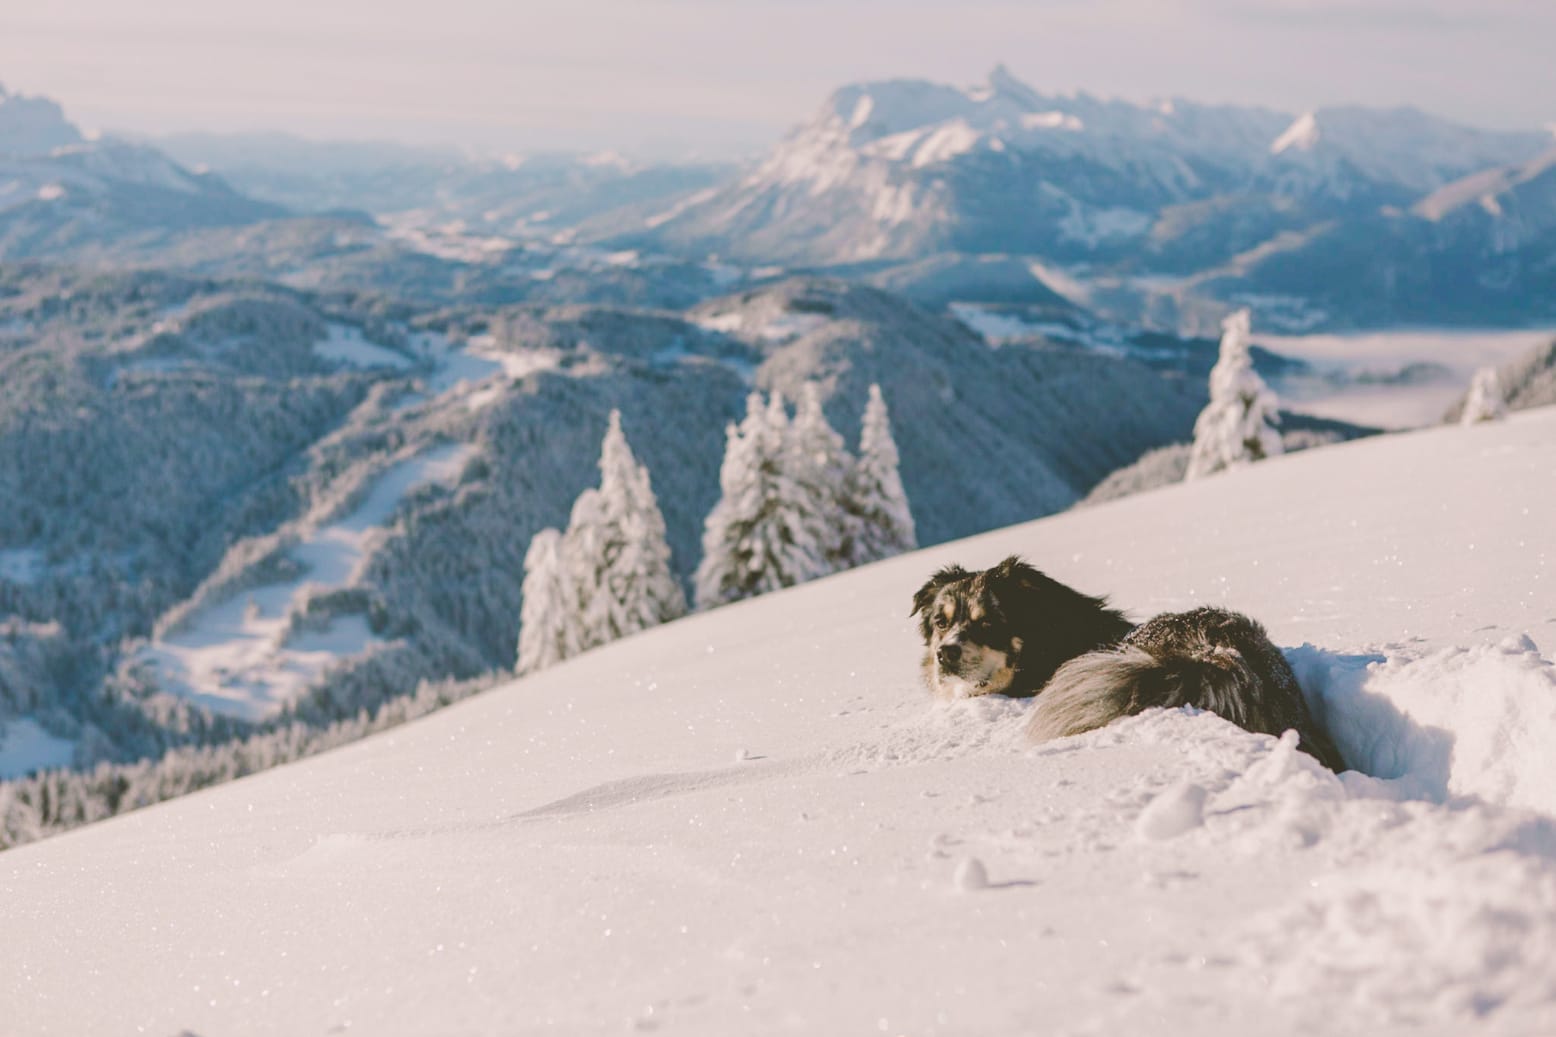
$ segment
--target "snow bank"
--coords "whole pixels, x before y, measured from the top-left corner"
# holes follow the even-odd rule
[[[1527,808],[1556,816],[1556,665],[1541,655],[1532,640],[1523,636],[1471,648],[1449,648],[1426,654],[1334,654],[1307,645],[1288,654],[1301,683],[1326,721],[1347,763],[1367,775],[1396,782],[1399,793],[1445,803],[1455,797],[1474,797],[1489,804]]]

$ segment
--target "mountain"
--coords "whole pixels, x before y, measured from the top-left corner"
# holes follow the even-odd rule
[[[1542,304],[1523,279],[1509,285],[1500,266],[1481,277],[1487,287],[1447,306],[1436,296],[1445,278],[1476,279],[1481,255],[1507,252],[1510,224],[1451,232],[1407,215],[1460,182],[1502,168],[1544,168],[1550,134],[1490,131],[1460,126],[1412,109],[1322,108],[1295,116],[1263,109],[1203,105],[1177,99],[1150,104],[1037,92],[1000,67],[983,84],[965,89],[909,79],[842,87],[751,171],[610,239],[620,245],[701,254],[715,252],[740,262],[829,268],[881,282],[916,281],[925,264],[949,266],[967,293],[960,301],[1005,300],[1023,286],[1042,302],[1042,289],[1017,274],[1019,262],[1046,267],[1046,288],[1064,280],[1068,302],[1113,320],[1193,334],[1212,326],[1232,306],[1251,305],[1259,322],[1292,330],[1434,320],[1504,324],[1545,318]],[[1537,275],[1556,252],[1524,227],[1519,263]],[[1390,256],[1362,294],[1357,291],[1357,267],[1375,238]],[[1397,277],[1410,290],[1373,299],[1378,276]],[[988,260],[986,285],[968,279],[974,260]]]
[[[187,164],[213,170],[245,194],[306,214],[353,209],[389,219],[393,226],[426,230],[455,227],[463,232],[546,240],[593,226],[647,220],[731,175],[734,166],[709,162],[641,163],[610,153],[513,155],[494,160],[370,141],[317,141],[285,134],[204,134],[159,137],[157,145]]]
[[[62,107],[48,98],[12,94],[0,83],[0,156],[19,157],[44,155],[56,149],[81,143],[83,138],[79,130],[65,119]]]
[[[149,272],[85,274],[33,266],[0,267],[0,500],[0,614],[10,626],[0,666],[0,721],[40,724],[57,762],[125,761],[297,722],[318,728],[414,692],[421,681],[470,678],[512,664],[524,550],[537,530],[564,524],[575,496],[590,483],[608,413],[619,407],[635,453],[653,472],[678,576],[687,578],[699,559],[702,522],[716,499],[725,428],[752,387],[796,398],[803,384],[816,381],[832,423],[854,442],[870,384],[880,383],[889,404],[921,542],[944,540],[1060,509],[1143,450],[1184,437],[1204,399],[1203,378],[1042,339],[994,347],[963,326],[877,289],[825,279],[795,279],[722,297],[681,312],[607,305],[449,305]],[[12,756],[0,743],[0,774],[24,769],[37,754]],[[971,458],[1003,457],[999,479]]]
[[[1043,96],[999,67],[984,85],[968,89],[904,80],[852,85],[836,91],[810,121],[797,128],[752,172],[653,228],[650,237],[671,246],[720,248],[737,257],[819,264],[914,258],[941,251],[1032,254],[1068,261],[1107,259],[1169,247],[1175,229],[1163,216],[1196,203],[1239,198],[1265,212],[1265,237],[1283,223],[1335,214],[1359,205],[1406,204],[1460,176],[1534,155],[1548,137],[1465,129],[1413,110],[1325,109],[1295,118],[1268,110],[1198,105],[1180,99],[1148,106],[1088,96]],[[1281,200],[1302,202],[1302,212],[1280,219]],[[1240,251],[1233,239],[1220,246],[1219,259]]]
[[[215,226],[237,226],[280,215],[282,208],[246,197],[214,175],[193,173],[154,148],[111,138],[88,138],[66,119],[60,106],[48,99],[9,95],[0,87],[0,258],[61,257],[101,258],[102,251],[126,241],[163,241],[183,230]]]
[[[0,944],[0,992],[15,1034],[109,1032],[131,1023],[152,1033],[777,1033],[1190,1033],[1211,1035],[1549,1033],[1556,1024],[1556,802],[1550,764],[1556,679],[1548,639],[1555,410],[1491,426],[1435,429],[1317,451],[917,553],[637,635],[344,749],[0,855],[8,938]],[[1244,608],[1267,623],[1355,771],[1334,777],[1285,742],[1244,732],[1209,714],[1167,710],[1039,748],[1022,741],[1026,704],[991,697],[932,706],[918,680],[919,643],[905,617],[909,595],[940,564],[990,565],[1011,551],[1139,616],[1206,602]]]
[[[1229,270],[1204,277],[1200,289],[1234,301],[1240,297],[1301,299],[1311,312],[1342,315],[1357,323],[1384,324],[1538,325],[1556,318],[1556,302],[1548,288],[1556,274],[1556,150],[1555,146],[1526,161],[1484,170],[1437,189],[1406,209],[1386,208],[1315,228],[1311,233]]]

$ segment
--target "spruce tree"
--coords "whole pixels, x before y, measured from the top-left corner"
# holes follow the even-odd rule
[[[646,467],[637,463],[623,432],[619,411],[612,411],[600,453],[600,487],[585,489],[575,501],[565,534],[548,529],[537,535],[527,554],[517,669],[526,672],[686,614],[685,596],[671,569],[665,524]]]
[[[601,520],[593,555],[597,574],[584,610],[585,628],[592,643],[605,643],[686,614],[685,596],[671,571],[665,523],[653,491],[647,467],[638,464],[623,433],[619,411],[612,411],[602,447],[599,504]]]
[[[845,501],[848,480],[855,463],[845,450],[843,439],[828,423],[821,404],[819,391],[815,383],[805,383],[788,438],[788,465],[795,483],[797,512],[796,524],[807,528],[809,537],[819,544],[824,560],[822,575],[849,567],[846,551],[851,538]]]
[[[862,422],[859,457],[849,474],[845,497],[848,515],[845,551],[846,565],[854,566],[887,558],[917,547],[915,528],[899,472],[899,455],[891,430],[887,408],[878,385],[872,383]]]
[[[805,520],[801,494],[790,470],[792,454],[788,445],[788,420],[781,395],[775,394],[765,406],[759,392],[749,395],[745,420],[727,429],[725,454],[720,473],[722,495],[705,522],[702,558],[694,578],[697,608],[706,609],[800,583],[827,572],[826,545],[818,536],[814,524]]]
[[[1475,373],[1465,403],[1461,423],[1467,425],[1488,421],[1500,420],[1506,416],[1507,410],[1505,394],[1499,374],[1493,366],[1479,368]]]
[[[1274,394],[1253,369],[1249,353],[1250,313],[1244,308],[1225,318],[1219,358],[1210,375],[1210,401],[1196,420],[1193,445],[1185,479],[1192,479],[1280,454],[1283,450],[1278,424],[1278,403]]]
[[[578,651],[578,617],[574,591],[562,560],[562,535],[558,530],[549,528],[540,531],[532,539],[525,557],[519,635],[515,671],[520,674],[529,673],[557,663]]]

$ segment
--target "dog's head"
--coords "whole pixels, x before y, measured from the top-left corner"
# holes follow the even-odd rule
[[[926,651],[923,662],[925,680],[932,692],[945,699],[1011,692],[1020,677],[1024,622],[1020,613],[1042,575],[1014,556],[994,568],[974,573],[954,565],[940,569],[914,594],[912,614],[917,616]]]

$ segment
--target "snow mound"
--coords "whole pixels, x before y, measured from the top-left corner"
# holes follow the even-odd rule
[[[1556,881],[1549,862],[1503,853],[1491,853],[1429,867],[1404,861],[1321,877],[1313,894],[1300,904],[1261,920],[1249,933],[1248,965],[1267,971],[1270,992],[1281,1001],[1307,1006],[1306,1013],[1317,1025],[1322,1009],[1343,999],[1359,1017],[1393,1025],[1484,1024],[1494,1012],[1504,1019],[1538,1017],[1556,1005]]]
[[[1193,783],[1183,782],[1172,786],[1152,800],[1136,821],[1136,831],[1143,838],[1155,840],[1171,839],[1201,825],[1207,793],[1203,787]]]
[[[1300,681],[1328,726],[1345,760],[1358,771],[1394,783],[1399,794],[1441,802],[1467,796],[1500,806],[1521,807],[1556,816],[1556,710],[1556,665],[1542,656],[1531,639],[1522,636],[1472,648],[1448,648],[1425,654],[1333,654],[1306,645],[1287,654]]]

